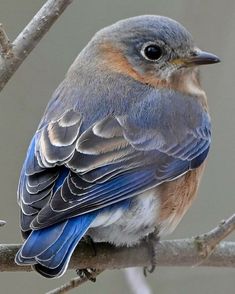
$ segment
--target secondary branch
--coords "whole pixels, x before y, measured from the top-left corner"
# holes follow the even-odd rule
[[[217,244],[223,240],[230,234],[235,230],[235,215],[234,213],[231,217],[226,220],[221,221],[220,224],[209,232],[205,234],[199,236],[195,238],[196,243],[197,241],[199,251],[202,256],[203,257],[207,258],[214,250],[216,248]]]
[[[18,68],[23,61],[39,42],[62,13],[66,8],[73,0],[48,0],[18,36],[11,45],[9,41],[5,32],[1,25],[0,30],[0,40],[1,52],[2,52],[0,60],[0,92]]]

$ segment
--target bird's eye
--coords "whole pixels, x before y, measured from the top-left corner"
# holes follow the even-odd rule
[[[162,54],[163,54],[163,52],[160,46],[159,46],[155,44],[151,44],[144,46],[141,51],[142,54],[145,59],[152,61],[156,61],[161,58]]]

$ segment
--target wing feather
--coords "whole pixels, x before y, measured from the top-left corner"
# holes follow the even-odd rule
[[[113,115],[105,115],[93,123],[89,124],[83,114],[72,108],[63,112],[60,105],[60,115],[55,113],[56,105],[51,102],[53,109],[52,119],[46,114],[30,145],[21,174],[18,192],[18,200],[21,207],[21,227],[26,236],[31,229],[40,229],[69,218],[103,208],[123,201],[155,186],[178,177],[191,169],[199,166],[206,158],[210,143],[210,117],[192,97],[183,97],[176,93],[160,94],[155,91],[155,95],[146,96],[141,101],[135,102],[128,113]]]

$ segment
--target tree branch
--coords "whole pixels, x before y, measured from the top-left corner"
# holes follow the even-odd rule
[[[66,8],[74,0],[48,0],[14,41],[11,45],[2,27],[0,27],[0,45],[3,53],[0,59],[0,92],[18,68],[23,61],[35,47]]]
[[[205,234],[195,237],[195,241],[197,242],[199,251],[202,257],[207,258],[214,250],[217,244],[227,237],[230,234],[235,230],[235,215],[234,213],[231,217],[226,220],[221,221],[220,224],[209,232]]]
[[[47,292],[46,294],[60,294],[65,293],[77,287],[90,280],[85,276],[81,278],[80,277],[76,277],[70,280],[70,281],[59,287]],[[94,273],[93,273],[92,277],[95,279],[99,274],[103,272],[103,270],[98,270]]]
[[[155,247],[156,257],[158,261],[158,266],[203,266],[226,267],[235,268],[235,242],[222,242],[217,244],[235,230],[235,214],[225,221],[222,221],[216,228],[205,234],[193,238],[177,240],[157,242]],[[116,269],[132,267],[143,267],[151,265],[151,258],[148,241],[143,241],[138,245],[130,248],[124,247],[116,247],[106,243],[97,243],[89,246],[85,241],[81,241],[78,245],[74,253],[70,262],[69,269],[76,269],[93,268],[97,269],[95,277],[106,269]],[[14,263],[14,258],[21,245],[3,245],[0,245],[0,271],[31,271],[31,267],[27,266],[19,266]],[[54,294],[65,293],[74,288],[78,287],[89,279],[77,277],[65,284],[47,293],[48,294]],[[95,246],[96,255],[94,257],[94,246]]]
[[[4,29],[2,24],[0,24],[0,50],[2,58],[6,58],[7,59],[13,57],[12,46],[6,33]]]
[[[72,257],[69,267],[71,269],[97,268],[98,269],[117,269],[129,267],[136,267],[151,266],[151,259],[147,242],[142,242],[137,246],[129,248],[125,247],[121,247],[117,248],[109,244],[103,243],[99,243],[95,244],[97,253],[95,257],[93,249],[84,242],[80,242],[75,251]],[[188,239],[172,240],[160,241],[156,246],[156,251],[158,263],[158,266],[193,266],[198,265],[202,266],[221,267],[235,268],[235,242],[222,242],[207,259],[201,256],[200,252],[194,238]],[[0,245],[0,272],[31,271],[31,267],[27,266],[19,266],[15,264],[14,259],[16,253],[19,249],[21,245],[8,245]]]
[[[205,234],[188,239],[159,241],[156,245],[156,254],[158,262],[158,266],[193,266],[198,265],[203,266],[226,267],[235,267],[235,242],[219,242],[230,234],[235,230],[235,214],[225,221],[221,222],[216,228]],[[151,265],[151,259],[148,241],[142,241],[140,244],[130,248],[124,247],[116,247],[106,243],[98,243],[94,244],[97,253],[94,257],[94,250],[93,245],[89,246],[85,241],[81,241],[78,245],[71,259],[69,269],[82,269],[86,268],[105,269],[117,269],[131,267],[142,267]],[[29,271],[32,269],[28,266],[19,266],[14,263],[14,258],[21,245],[13,245],[2,244],[0,247],[0,272],[7,271]],[[202,254],[202,248],[207,248],[208,245],[210,249],[209,254]]]

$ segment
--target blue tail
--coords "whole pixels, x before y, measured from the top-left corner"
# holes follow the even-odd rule
[[[17,264],[28,264],[33,265],[34,269],[47,278],[60,277],[66,270],[71,256],[78,243],[86,232],[97,215],[97,212],[93,212],[88,214],[72,218],[64,222],[39,230],[33,231],[23,245],[17,254],[15,260]]]

